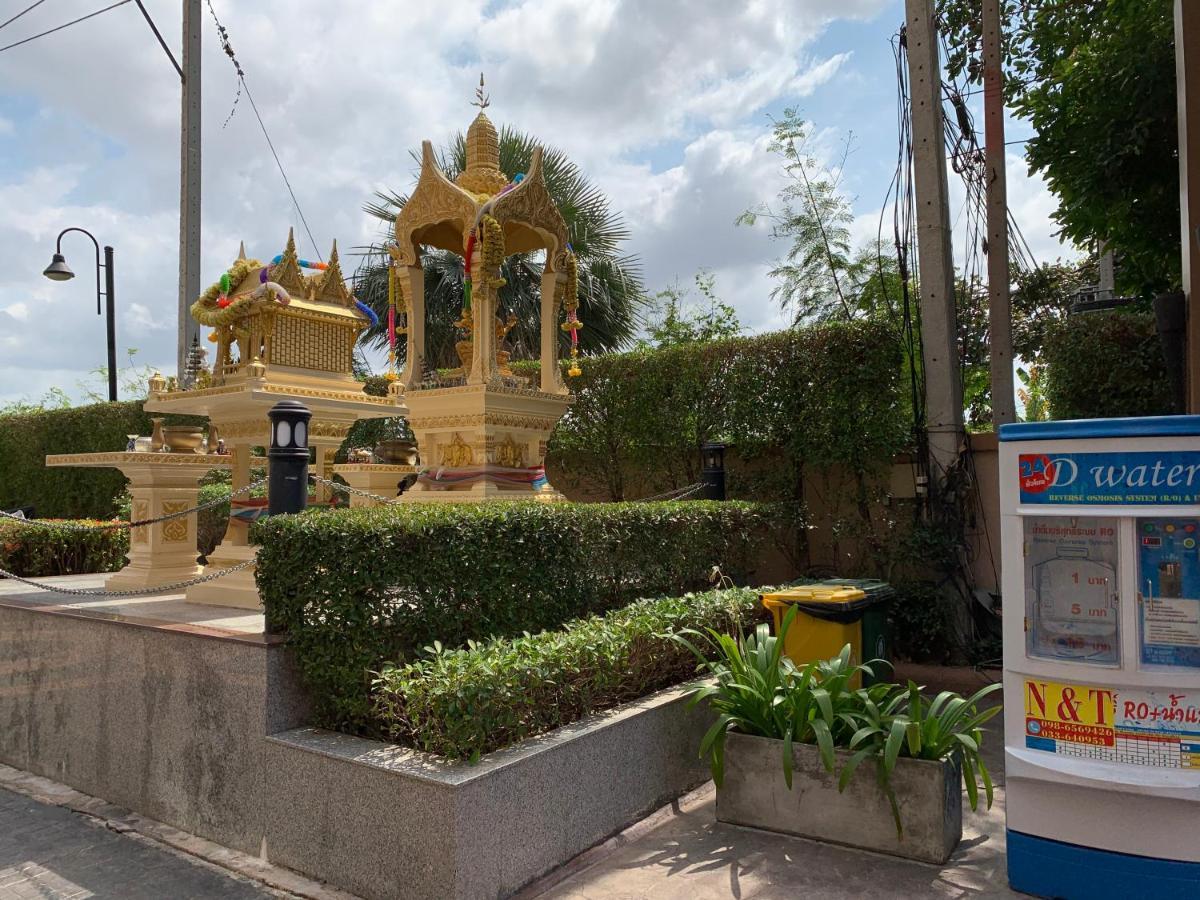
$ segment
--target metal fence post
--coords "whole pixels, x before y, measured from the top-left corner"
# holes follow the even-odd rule
[[[271,440],[268,452],[269,468],[268,493],[268,515],[302,512],[306,508],[308,496],[308,470],[309,460],[308,427],[312,412],[299,401],[284,400],[275,404],[267,413],[271,423]]]

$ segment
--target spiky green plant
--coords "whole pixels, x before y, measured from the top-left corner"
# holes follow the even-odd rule
[[[899,837],[903,835],[900,807],[890,780],[899,759],[958,760],[972,810],[978,806],[978,781],[982,781],[989,809],[993,798],[993,784],[980,752],[984,724],[1001,710],[999,706],[979,709],[982,700],[1001,686],[991,684],[967,698],[945,690],[930,701],[921,694],[921,688],[910,680],[906,686],[878,681],[867,687],[851,688],[856,676],[874,676],[883,659],[853,666],[849,644],[835,657],[798,666],[783,654],[785,636],[797,616],[795,606],[786,613],[776,637],[764,623],[750,636],[683,630],[672,637],[700,659],[700,668],[713,676],[713,681],[695,689],[692,703],[707,701],[718,717],[701,742],[700,757],[707,758],[717,786],[723,782],[725,737],[731,731],[781,740],[783,777],[790,790],[792,786],[794,743],[816,744],[823,765],[843,792],[860,764],[873,760],[877,782],[888,800]],[[851,753],[838,773],[835,749]]]
[[[543,145],[543,171],[549,192],[564,217],[571,243],[579,261],[580,317],[586,325],[580,333],[580,349],[584,354],[612,351],[630,344],[638,332],[646,300],[638,257],[622,252],[630,233],[604,193],[561,150]],[[458,366],[454,345],[459,338],[452,323],[459,318],[463,297],[463,259],[448,251],[430,250],[424,256],[426,310],[426,353],[430,366]],[[515,359],[536,357],[540,351],[540,254],[519,254],[506,259],[501,273],[507,283],[499,291],[499,315],[516,314],[518,323],[506,339]],[[358,297],[380,313],[381,324],[367,331],[363,339],[375,346],[386,346],[387,286],[383,251],[391,239],[390,228],[408,195],[386,190],[365,206],[365,211],[384,222],[385,234],[368,250],[356,276]],[[510,176],[529,170],[537,139],[505,125],[499,132],[500,167]],[[466,166],[465,137],[460,133],[436,153],[438,165],[453,180]],[[567,335],[559,333],[561,352],[569,350]]]

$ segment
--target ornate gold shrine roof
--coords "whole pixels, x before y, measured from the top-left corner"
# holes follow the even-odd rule
[[[464,255],[466,236],[486,211],[502,225],[508,255],[546,249],[548,270],[557,270],[568,240],[566,223],[547,190],[542,167],[543,149],[535,147],[529,170],[519,184],[511,185],[499,165],[499,147],[497,131],[482,110],[471,124],[466,138],[467,166],[454,182],[448,179],[437,163],[431,142],[423,141],[420,176],[416,187],[395,220],[396,247],[392,252],[401,263],[415,267],[419,262],[421,245]]]

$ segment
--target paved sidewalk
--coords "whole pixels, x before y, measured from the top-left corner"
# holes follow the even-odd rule
[[[67,898],[110,898],[114,900],[163,900],[167,898],[227,898],[239,900],[290,896],[158,845],[144,838],[114,831],[88,816],[0,788],[0,900],[63,900]]]
[[[715,791],[711,782],[574,860],[519,893],[517,900],[758,900],[893,898],[948,900],[996,900],[1022,897],[1007,888],[1002,721],[999,716],[991,721],[983,753],[997,786],[993,809],[972,812],[964,800],[963,842],[943,867],[717,822],[715,816]],[[969,670],[907,665],[897,674],[929,686],[931,693],[947,688],[969,694],[991,679]]]

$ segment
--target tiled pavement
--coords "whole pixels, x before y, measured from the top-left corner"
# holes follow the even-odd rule
[[[183,900],[187,898],[227,898],[241,900],[289,896],[134,835],[116,832],[90,817],[59,806],[48,805],[0,787],[0,900],[63,900],[67,898],[102,898],[114,900]]]

